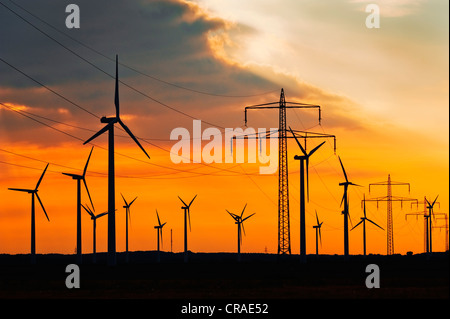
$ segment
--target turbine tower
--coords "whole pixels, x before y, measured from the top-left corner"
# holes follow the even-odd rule
[[[125,204],[125,205],[122,207],[126,209],[126,215],[125,213],[126,221],[126,253],[125,255],[127,264],[129,262],[129,258],[128,241],[128,221],[129,219],[131,224],[131,220],[130,207],[137,198],[136,196],[129,204],[128,204],[123,195],[121,194],[122,197]]]
[[[309,202],[309,159],[325,142],[325,141],[320,144],[314,148],[308,153],[306,151],[298,140],[293,131],[289,126],[289,129],[303,154],[304,155],[295,155],[294,159],[300,161],[300,255],[301,261],[305,262],[306,254],[306,219],[305,217],[306,213],[305,186],[305,171],[306,169],[307,191],[307,197]]]
[[[188,258],[187,239],[187,224],[189,220],[189,231],[191,231],[190,212],[190,207],[197,196],[196,194],[194,197],[188,205],[178,196],[179,200],[180,199],[184,206],[180,208],[184,210],[184,262],[188,262]]]
[[[37,198],[44,213],[48,221],[49,221],[49,219],[45,209],[40,198],[38,194],[38,188],[40,184],[49,165],[50,164],[47,164],[42,174],[37,183],[36,187],[33,189],[31,189],[7,188],[10,190],[22,192],[25,192],[31,194],[31,256],[31,262],[32,264],[36,264],[36,257],[35,252],[36,254],[35,235],[35,197]]]
[[[77,257],[76,259],[79,266],[82,262],[82,240],[81,219],[81,181],[83,181],[84,185],[90,201],[92,207],[95,212],[94,206],[87,186],[85,177],[90,158],[94,147],[92,147],[86,163],[82,175],[67,173],[61,173],[72,178],[77,181],[77,247]]]
[[[365,200],[365,196],[364,194],[363,205],[364,205],[363,208],[364,217],[361,217],[361,221],[353,227],[350,231],[354,229],[362,223],[363,225],[363,248],[364,256],[366,256],[366,221],[368,221],[383,230],[384,230],[383,228],[371,220],[366,217],[366,209]]]
[[[91,220],[93,220],[93,258],[92,260],[95,265],[96,261],[96,223],[97,219],[109,213],[107,211],[99,214],[97,215],[95,215],[88,205],[84,206],[85,205],[81,205],[87,213],[91,216]]]
[[[317,224],[312,227],[316,230],[316,255],[318,255],[318,240],[320,240],[320,244],[322,244],[321,241],[321,229],[323,222],[319,222],[318,216],[316,210],[316,218]]]
[[[245,107],[245,124],[247,127],[247,110],[254,109],[279,109],[279,126],[276,137],[274,136],[271,138],[277,138],[279,142],[278,194],[278,254],[291,254],[290,233],[289,199],[288,178],[287,140],[286,109],[293,108],[317,108],[319,111],[319,125],[321,121],[321,113],[320,106],[302,103],[290,102],[286,102],[283,88],[282,87],[279,101],[268,103],[249,106]]]
[[[349,185],[362,187],[359,185],[349,182],[345,169],[341,160],[339,156],[339,159],[344,175],[346,181],[344,182],[339,183],[340,186],[344,186],[344,192],[343,197],[341,201],[341,207],[343,202],[344,206],[344,210],[342,212],[344,216],[344,257],[348,257],[349,253],[348,224],[348,220],[350,219],[349,212],[349,208],[348,187]]]
[[[161,241],[161,247],[163,243],[162,229],[166,223],[166,222],[162,224],[161,223],[158,212],[156,209],[157,221],[158,219],[158,225],[153,227],[157,230],[157,262],[160,262],[160,239]]]
[[[247,204],[246,203],[240,215],[233,214],[226,210],[231,217],[235,220],[235,224],[237,224],[237,260],[240,261],[241,259],[240,249],[242,242],[242,235],[241,230],[245,236],[245,230],[243,224],[244,221],[256,214],[254,213],[244,218],[243,217],[244,212],[246,208]]]
[[[122,127],[141,149],[150,160],[150,157],[142,146],[133,134],[120,118],[119,93],[118,82],[118,57],[116,54],[116,66],[115,89],[115,104],[116,116],[112,117],[101,117],[101,123],[107,123],[103,128],[86,141],[85,140],[84,144],[88,143],[102,134],[108,131],[108,251],[107,264],[110,266],[115,266],[117,262],[116,257],[116,247],[115,212],[115,185],[114,150],[114,124],[119,123],[121,127]]]

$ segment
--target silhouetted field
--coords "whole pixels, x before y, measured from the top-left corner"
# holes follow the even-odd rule
[[[126,264],[123,252],[118,254],[118,264],[114,267],[106,267],[106,253],[97,253],[97,264],[92,264],[90,254],[83,255],[83,263],[80,267],[80,289],[68,289],[64,283],[69,274],[65,272],[66,266],[75,262],[75,255],[63,255],[57,254],[37,255],[37,265],[29,265],[29,255],[0,255],[0,298],[93,298],[174,299],[178,300],[213,299],[253,300],[276,299],[308,299],[325,298],[330,299],[379,298],[388,299],[431,298],[436,299],[449,298],[449,274],[448,253],[435,253],[429,258],[423,254],[406,256],[402,255],[384,256],[378,255],[352,256],[346,261],[342,256],[334,255],[308,256],[307,263],[300,263],[299,256],[281,256],[266,254],[242,254],[242,260],[239,264],[234,253],[190,253],[190,263],[183,263],[183,253],[161,253],[161,263],[156,263],[156,252],[130,252],[130,263]],[[368,289],[364,283],[369,274],[365,272],[367,264],[377,264],[380,269],[380,289]]]

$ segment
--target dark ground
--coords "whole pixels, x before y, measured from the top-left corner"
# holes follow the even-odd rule
[[[71,298],[94,299],[112,298],[194,300],[269,300],[324,299],[425,299],[449,299],[449,253],[435,253],[429,258],[423,254],[407,256],[403,255],[383,256],[379,255],[359,256],[350,256],[349,260],[344,260],[342,256],[333,255],[309,256],[306,263],[301,264],[298,256],[281,256],[266,254],[243,254],[240,264],[235,261],[235,254],[227,253],[190,253],[190,263],[183,263],[183,254],[161,253],[161,263],[156,263],[155,252],[132,252],[130,256],[130,264],[124,264],[124,253],[118,253],[118,264],[115,268],[106,266],[106,253],[97,254],[97,265],[91,264],[92,255],[83,255],[83,263],[80,267],[80,289],[67,289],[65,283],[66,278],[69,274],[65,272],[66,265],[75,263],[75,256],[54,254],[37,255],[37,265],[30,265],[28,255],[0,255],[0,299],[35,298]],[[365,271],[367,264],[377,264],[380,269],[380,289],[368,289],[364,283],[368,275]]]

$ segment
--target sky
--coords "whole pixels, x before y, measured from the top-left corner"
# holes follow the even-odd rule
[[[50,164],[38,191],[51,222],[36,205],[36,253],[74,253],[76,244],[76,183],[61,172],[80,174],[94,145],[86,179],[97,213],[107,210],[107,139],[105,135],[86,145],[82,144],[104,125],[98,119],[114,114],[114,78],[116,53],[119,59],[121,118],[141,142],[151,159],[121,130],[116,130],[116,217],[117,251],[125,250],[125,211],[120,193],[129,201],[138,196],[131,208],[129,246],[132,251],[156,249],[156,208],[162,221],[167,223],[163,231],[163,250],[183,251],[183,213],[178,195],[186,202],[198,194],[192,206],[188,248],[194,252],[235,252],[237,236],[236,226],[226,210],[238,214],[247,205],[244,216],[257,213],[246,221],[241,252],[277,252],[278,228],[278,174],[260,174],[261,163],[209,163],[196,161],[194,120],[201,120],[201,132],[215,132],[214,141],[225,143],[225,129],[244,128],[244,106],[278,101],[283,87],[287,101],[321,105],[322,120],[319,126],[317,110],[287,110],[287,124],[294,129],[336,135],[336,152],[331,138],[310,158],[310,200],[306,204],[307,254],[314,253],[316,212],[322,222],[320,253],[343,254],[343,219],[340,205],[344,178],[338,159],[339,155],[351,181],[364,187],[349,188],[351,227],[361,221],[361,199],[386,196],[386,187],[368,185],[387,180],[389,173],[393,181],[410,183],[410,192],[406,186],[393,186],[394,196],[433,200],[439,194],[433,233],[433,250],[445,251],[445,223],[444,214],[448,214],[449,172],[449,83],[448,2],[435,0],[367,1],[363,0],[283,1],[258,0],[238,1],[197,0],[143,1],[77,1],[80,11],[80,28],[67,29],[65,7],[72,2],[2,0],[0,7],[0,199],[0,253],[21,254],[30,252],[30,194],[9,191],[7,187],[34,188],[46,164]],[[424,252],[423,216],[408,215],[423,211],[423,205],[393,203],[394,252]],[[299,165],[293,156],[300,153],[295,141],[289,139],[288,146],[291,244],[292,254],[299,254]],[[187,130],[191,142],[190,163],[173,163],[170,154],[177,141],[169,138],[176,128]],[[269,129],[278,127],[278,110],[249,110],[247,127]],[[386,254],[386,232],[367,224],[367,253]],[[386,230],[386,203],[367,202],[367,217]],[[82,252],[92,253],[92,222],[86,212],[82,214]],[[380,7],[380,28],[367,29],[365,8],[371,2]],[[106,251],[107,216],[97,221],[97,251]],[[361,225],[350,232],[350,254],[362,254],[362,230]],[[307,141],[308,150],[323,140]],[[82,203],[88,203],[87,193],[82,189]],[[224,153],[230,149],[226,145],[216,148]],[[205,139],[201,146],[212,145]]]

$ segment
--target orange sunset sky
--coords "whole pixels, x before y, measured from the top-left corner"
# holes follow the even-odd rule
[[[65,27],[67,1],[2,1],[0,12],[0,253],[19,254],[30,252],[30,194],[9,191],[7,187],[34,188],[46,164],[51,163],[38,191],[51,222],[36,202],[36,253],[74,253],[76,244],[76,182],[60,173],[81,173],[92,145],[95,145],[89,165],[86,179],[97,213],[107,210],[107,136],[102,136],[85,146],[83,142],[104,126],[99,117],[114,115],[114,56],[119,55],[121,118],[137,137],[150,156],[150,161],[124,131],[116,130],[116,235],[118,252],[125,250],[125,211],[120,192],[130,201],[138,196],[131,208],[130,251],[156,249],[156,208],[165,224],[163,250],[170,251],[170,234],[173,230],[173,252],[183,251],[183,213],[178,195],[187,201],[198,194],[191,208],[192,231],[189,235],[189,249],[194,252],[236,252],[236,225],[225,209],[238,214],[247,203],[246,215],[257,213],[245,223],[242,252],[277,252],[278,174],[259,175],[260,163],[203,163],[173,164],[170,157],[172,129],[183,127],[193,134],[193,119],[202,120],[202,127],[232,128],[244,127],[244,106],[278,101],[281,88],[285,90],[286,100],[321,105],[322,124],[318,125],[316,110],[287,110],[287,123],[291,128],[335,135],[337,139],[336,155],[330,139],[310,158],[310,200],[306,205],[307,254],[315,253],[315,210],[323,223],[321,254],[343,254],[343,219],[340,204],[344,189],[338,184],[344,181],[338,158],[342,159],[350,181],[363,186],[349,188],[351,222],[354,226],[361,220],[361,198],[386,196],[386,187],[368,187],[369,183],[386,181],[389,173],[393,181],[408,182],[412,187],[394,187],[392,195],[432,200],[439,194],[434,225],[441,227],[433,229],[433,251],[445,251],[445,215],[449,212],[449,82],[448,2],[437,0],[368,1],[362,0],[288,0],[104,1],[77,1],[81,14],[79,30]],[[423,216],[405,218],[405,214],[423,211],[423,204],[416,205],[393,203],[394,253],[424,252]],[[293,157],[300,152],[294,141],[288,141],[291,238],[292,254],[299,254],[299,164]],[[278,126],[278,110],[253,110],[248,113],[248,127],[270,129]],[[386,232],[367,223],[367,253],[386,254]],[[367,203],[367,217],[386,230],[386,203]],[[83,254],[92,252],[92,221],[83,210],[82,221]],[[370,3],[378,4],[381,12],[379,29],[367,29],[365,6]],[[97,221],[97,251],[106,251],[107,216]],[[362,254],[362,227],[350,231],[350,254]],[[309,150],[322,141],[308,140]],[[82,203],[88,203],[87,193],[82,188]]]

